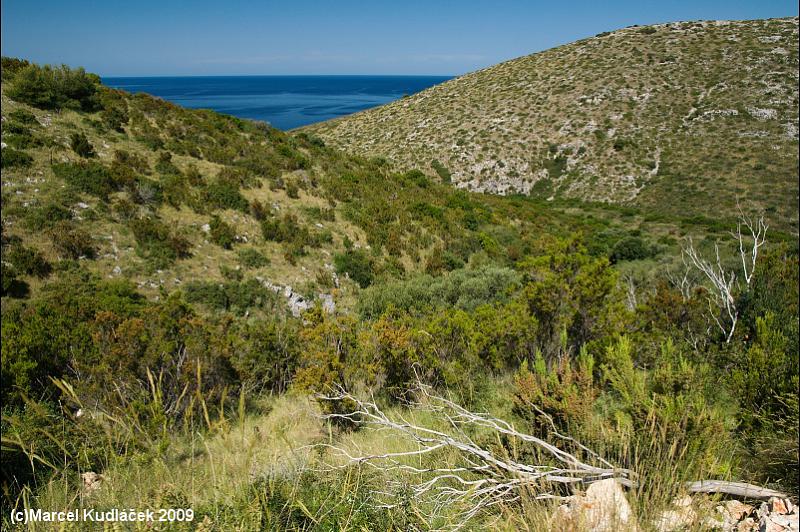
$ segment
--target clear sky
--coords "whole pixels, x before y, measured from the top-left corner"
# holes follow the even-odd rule
[[[42,63],[65,63],[105,75],[350,74],[460,74],[513,58],[625,26],[700,19],[746,19],[798,16],[798,0],[630,0],[626,1],[500,0],[281,0],[242,1],[238,0],[2,0],[2,55],[21,57]]]

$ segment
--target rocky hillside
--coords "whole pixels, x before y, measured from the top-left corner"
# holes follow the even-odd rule
[[[309,127],[328,141],[357,153],[384,156],[452,181],[458,187],[499,194],[522,193],[544,197],[568,197],[635,204],[681,215],[709,214],[709,206],[729,212],[735,210],[737,200],[747,199],[772,212],[775,221],[796,232],[798,188],[798,18],[768,20],[683,22],[622,29],[510,61],[453,80],[388,105]]]

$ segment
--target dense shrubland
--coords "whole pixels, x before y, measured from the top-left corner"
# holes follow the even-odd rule
[[[84,498],[98,507],[189,503],[204,524],[222,529],[407,528],[432,525],[421,519],[430,501],[410,497],[391,509],[377,507],[371,492],[405,476],[364,467],[320,468],[334,457],[300,447],[325,442],[384,450],[403,450],[399,442],[347,422],[324,424],[315,414],[347,412],[350,403],[310,400],[308,393],[340,389],[373,399],[398,415],[435,424],[436,420],[415,406],[414,389],[420,380],[468,408],[491,412],[550,442],[568,433],[567,449],[581,457],[590,448],[618,466],[640,474],[634,500],[643,521],[665,505],[687,479],[734,477],[798,492],[798,251],[792,239],[774,231],[760,254],[751,283],[732,286],[739,323],[730,342],[717,328],[707,302],[711,288],[697,271],[684,274],[677,238],[693,233],[702,252],[720,240],[725,269],[738,268],[737,244],[712,220],[647,220],[633,209],[472,195],[432,181],[420,172],[398,173],[383,160],[349,157],[308,134],[286,135],[270,127],[202,111],[188,111],[144,95],[132,96],[102,87],[90,75],[4,61],[3,137],[41,139],[2,149],[5,181],[8,149],[28,156],[28,165],[55,183],[47,195],[25,206],[3,190],[2,291],[3,505],[67,506],[78,488],[78,471],[104,472],[113,488]],[[313,299],[321,292],[337,298],[337,312],[325,312],[321,300],[296,319],[285,308],[284,294],[262,281],[281,275],[282,268],[308,280],[294,288]],[[475,517],[485,527],[498,517],[508,528],[537,527],[546,506],[524,498]],[[533,462],[548,460],[532,448],[479,430],[469,437],[498,453]],[[42,108],[78,109],[68,123],[82,135],[58,137],[38,122]],[[128,246],[132,253],[115,276],[105,258]],[[443,451],[417,464],[448,463],[453,458]],[[455,506],[434,525],[445,526],[462,510]],[[6,97],[31,105],[5,112]],[[10,180],[27,166],[8,163]],[[201,262],[205,254],[218,263],[213,271]],[[100,235],[113,232],[113,246]]]

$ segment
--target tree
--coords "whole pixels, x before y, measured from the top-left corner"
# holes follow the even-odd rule
[[[737,281],[737,272],[724,266],[720,255],[719,242],[715,243],[715,258],[713,263],[701,255],[695,247],[690,236],[683,248],[684,261],[699,270],[709,283],[708,300],[710,315],[724,336],[726,344],[732,340],[739,318],[740,311],[737,305],[736,295],[742,289],[741,283]],[[768,227],[762,214],[757,218],[746,216],[741,209],[736,231],[731,233],[738,243],[738,249],[741,262],[741,277],[744,281],[745,289],[751,284],[760,250],[766,242],[766,236]]]
[[[70,141],[70,146],[75,153],[81,157],[86,158],[92,158],[96,156],[95,150],[84,133],[75,132],[71,134]]]

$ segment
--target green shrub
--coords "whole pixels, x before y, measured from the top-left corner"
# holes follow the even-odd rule
[[[34,249],[25,247],[20,244],[15,246],[11,246],[9,250],[4,253],[3,260],[8,261],[13,267],[15,271],[41,278],[47,277],[52,272],[52,266],[39,251]]]
[[[85,231],[77,226],[74,222],[63,220],[55,223],[50,230],[50,236],[54,247],[62,258],[71,259],[78,259],[82,257],[90,258],[94,258],[96,250],[94,246],[92,237]]]
[[[169,227],[155,218],[150,217],[131,220],[130,225],[137,242],[136,250],[138,255],[150,261],[156,268],[165,268],[172,264],[175,260],[189,256],[191,244],[183,237],[173,234]]]
[[[210,240],[214,243],[225,249],[231,249],[236,240],[236,234],[234,228],[230,225],[223,221],[217,216],[213,216],[209,223],[209,232]]]
[[[43,109],[52,109],[67,108],[86,111],[92,111],[97,109],[96,91],[100,81],[98,77],[92,74],[87,74],[82,68],[72,69],[66,66],[54,67],[49,65],[41,66],[30,64],[17,71],[8,89],[7,94],[12,99]]]
[[[269,265],[270,263],[269,259],[256,249],[251,247],[250,247],[239,250],[238,255],[239,262],[243,267],[253,269],[260,268]]]
[[[441,179],[443,183],[451,183],[452,178],[451,173],[439,160],[433,159],[431,165],[434,170]]]
[[[81,157],[86,158],[92,158],[96,156],[94,148],[84,133],[80,132],[73,132],[70,137],[70,146],[75,153]]]
[[[102,199],[106,199],[108,195],[119,188],[116,178],[108,168],[99,162],[89,161],[84,161],[77,163],[57,163],[52,166],[55,176],[66,181],[68,185],[79,191],[94,195]]]
[[[203,192],[203,201],[213,209],[232,209],[247,212],[249,205],[247,201],[241,194],[239,190],[239,185],[228,180],[217,178],[206,186]]]
[[[34,114],[26,109],[22,108],[19,108],[14,110],[9,113],[9,118],[18,122],[22,124],[38,126],[39,124]]]
[[[291,322],[259,321],[244,323],[233,332],[232,337],[234,353],[231,359],[231,363],[246,389],[261,392],[279,393],[287,390],[297,367],[298,357],[297,332]]]
[[[66,206],[53,202],[49,202],[42,206],[29,209],[25,214],[24,225],[29,228],[37,231],[52,227],[56,222],[72,219],[72,213]]]
[[[481,305],[507,300],[509,294],[520,282],[520,276],[511,269],[493,266],[486,266],[476,269],[460,269],[438,277],[427,275],[417,275],[407,280],[378,284],[371,286],[359,294],[357,308],[360,315],[366,319],[376,318],[391,308],[417,315],[432,309],[456,308],[467,311],[473,311]]]
[[[271,309],[275,308],[278,296],[255,279],[250,279],[242,282],[232,281],[221,283],[197,281],[193,281],[185,285],[183,290],[186,301],[190,303],[198,303],[214,310],[225,310],[241,316],[251,309]]]
[[[343,274],[345,273],[362,288],[369,286],[374,281],[374,264],[370,256],[364,251],[360,249],[354,249],[341,253],[335,254],[334,259],[334,263],[337,273]]]
[[[2,80],[5,81],[12,80],[20,70],[30,65],[29,61],[3,56],[2,59]]]
[[[652,256],[652,251],[646,242],[640,237],[631,236],[618,241],[612,248],[609,258],[612,263],[624,261],[642,260]]]
[[[7,147],[2,150],[0,157],[0,168],[27,167],[31,166],[33,162],[33,158],[28,154],[24,152],[10,147]]]

